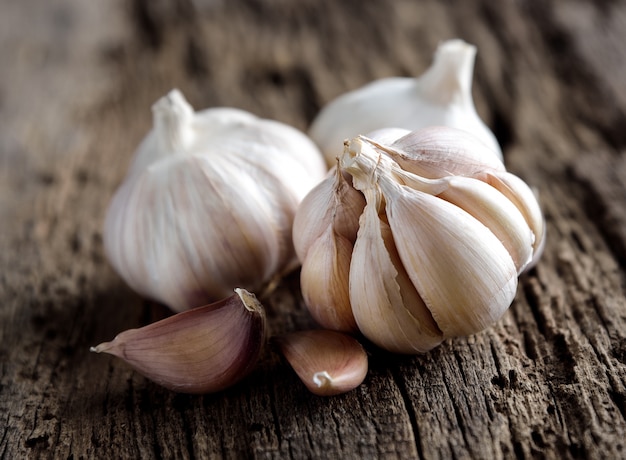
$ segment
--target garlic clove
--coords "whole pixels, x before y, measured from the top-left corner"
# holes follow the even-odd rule
[[[418,292],[446,337],[467,335],[478,332],[490,326],[498,320],[511,304],[517,288],[517,270],[508,251],[491,231],[467,212],[454,205],[434,196],[397,184],[390,180],[381,180],[380,184],[386,201],[386,212],[400,258]]]
[[[437,196],[454,204],[467,212],[490,229],[507,250],[511,256],[516,267],[518,275],[530,263],[533,252],[534,235],[519,209],[506,197],[495,188],[479,180],[460,176],[446,178],[449,188]]]
[[[546,236],[545,219],[542,212],[535,194],[529,186],[519,177],[511,173],[498,171],[479,173],[476,177],[486,182],[495,188],[508,198],[521,212],[534,235],[533,249],[533,253],[531,261],[525,268],[526,271],[533,267],[537,262],[542,254],[545,243]]]
[[[302,265],[300,280],[302,294],[307,308],[317,323],[324,327],[335,330],[349,332],[354,332],[358,331],[351,307],[349,295],[349,283],[350,263],[353,246],[351,242],[336,233],[331,225],[326,230],[311,246]]]
[[[362,137],[362,139],[371,143],[391,157],[395,161],[405,170],[426,178],[439,178],[452,175],[472,175],[484,171],[505,171],[504,165],[483,142],[471,133],[456,128],[441,126],[432,126],[411,132],[401,137],[389,145]]]
[[[293,332],[276,338],[277,343],[286,359],[305,385],[312,393],[322,396],[331,396],[347,392],[359,386],[365,378],[368,370],[368,358],[366,352],[357,340],[350,336],[339,332],[324,330],[310,330]]]
[[[335,166],[329,173],[302,201],[296,212],[293,227],[293,240],[296,253],[300,261],[304,261],[310,247],[327,229],[331,224],[336,233],[352,243],[355,241],[358,228],[358,219],[365,205],[365,201],[362,194],[353,188],[348,174],[343,172]]]
[[[198,394],[216,392],[231,386],[251,372],[259,357],[266,340],[266,320],[263,307],[253,294],[243,289],[235,289],[235,294],[216,303],[186,311],[137,329],[130,329],[119,334],[110,342],[104,342],[90,349],[95,352],[112,354],[124,360],[140,373],[160,385],[177,392]]]
[[[495,137],[476,112],[471,93],[472,76],[477,47],[458,39],[444,42],[437,49],[431,66],[418,78],[405,78],[397,77],[381,79],[340,96],[325,106],[311,124],[309,135],[321,148],[329,164],[333,163],[336,156],[340,155],[342,142],[355,136],[383,128],[391,127],[414,130],[437,125],[454,127],[471,133],[480,138],[496,159],[502,160],[502,152]]]
[[[378,214],[379,201],[374,189],[365,190],[368,203],[361,218],[361,224],[354,250],[350,267],[350,298],[354,315],[360,331],[372,342],[389,351],[400,353],[420,353],[428,351],[441,343],[443,336],[426,305],[417,292],[400,260],[389,225],[379,219]]]

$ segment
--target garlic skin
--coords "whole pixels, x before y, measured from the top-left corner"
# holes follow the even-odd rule
[[[452,128],[426,128],[404,135],[398,132],[389,137],[390,146],[361,135],[346,142],[339,164],[341,170],[351,176],[354,189],[363,193],[366,204],[359,219],[357,236],[350,256],[324,241],[314,250],[304,254],[303,267],[309,264],[308,257],[336,259],[335,265],[349,266],[349,304],[359,331],[374,344],[389,351],[406,354],[427,352],[448,338],[473,334],[493,325],[511,305],[517,290],[518,276],[538,261],[545,239],[545,222],[535,195],[521,179],[505,171],[501,162],[494,162],[487,148],[465,131]],[[310,217],[323,214],[324,210],[311,211],[302,207],[295,218],[304,229]],[[328,287],[324,295],[331,306],[344,297],[342,289]],[[319,283],[314,270],[301,274],[301,286]],[[328,200],[325,209],[342,212]],[[452,146],[465,146],[466,151],[460,155]],[[294,233],[294,245],[299,246],[299,235]]]
[[[425,127],[439,125],[462,129],[471,133],[485,144],[488,152],[502,161],[502,151],[494,135],[477,114],[471,92],[473,70],[476,52],[476,47],[458,39],[442,42],[435,53],[432,65],[419,78],[394,77],[381,79],[342,95],[325,106],[311,124],[309,135],[320,147],[330,166],[341,153],[341,147],[344,140],[385,128],[400,128],[414,131]]]
[[[368,369],[368,358],[366,352],[358,341],[349,335],[329,330],[310,330],[292,332],[278,337],[274,339],[287,360],[309,391],[320,396],[332,396],[350,391],[359,386],[365,379]]]
[[[239,381],[252,371],[266,342],[266,319],[263,307],[253,294],[243,289],[235,289],[235,294],[218,302],[177,314],[138,329],[131,329],[118,334],[113,341],[103,343],[91,348],[92,352],[112,354],[124,360],[140,373],[160,385],[177,392],[199,394],[221,391]]]
[[[154,127],[138,148],[126,178],[114,196],[106,216],[104,228],[104,247],[109,260],[119,275],[137,292],[166,304],[175,311],[181,311],[228,296],[237,285],[256,291],[297,264],[291,239],[293,219],[299,202],[326,175],[326,167],[317,147],[299,130],[274,121],[261,119],[241,110],[229,108],[208,109],[196,113],[176,89],[153,105]]]

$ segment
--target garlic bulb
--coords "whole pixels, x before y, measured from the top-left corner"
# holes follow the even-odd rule
[[[341,147],[344,140],[384,128],[401,128],[413,131],[430,126],[441,125],[465,130],[477,137],[488,147],[488,151],[501,160],[502,152],[495,137],[476,112],[471,92],[473,70],[476,52],[476,47],[458,39],[442,42],[436,52],[431,67],[418,78],[394,77],[379,80],[342,95],[324,107],[312,123],[309,134],[322,150],[329,164],[334,164],[335,158],[341,155]]]
[[[352,220],[358,227],[356,239],[351,241],[352,251],[340,250],[321,233],[312,245],[311,236],[305,232],[294,233],[294,245],[311,249],[299,252],[304,266],[331,259],[336,266],[348,266],[348,282],[338,287],[329,286],[324,296],[338,310],[351,312],[358,331],[381,348],[400,353],[418,353],[430,350],[446,338],[476,333],[492,325],[508,308],[516,293],[518,276],[538,259],[546,235],[543,216],[534,195],[521,179],[505,171],[501,162],[495,161],[488,148],[465,131],[452,128],[427,128],[407,134],[387,145],[362,135],[346,142],[339,164],[341,172],[336,178],[351,174],[354,190],[341,196],[348,196],[357,191],[362,193],[366,205],[356,224],[354,208],[329,200],[325,203],[311,195],[319,193],[320,186],[310,192],[295,216],[299,228],[315,227],[321,215],[332,214],[334,220]],[[319,284],[325,273],[303,270],[301,274],[302,292]],[[308,308],[318,321],[320,307],[314,304]],[[326,209],[313,211],[305,203],[318,203]],[[322,325],[336,329],[330,321]]]
[[[318,149],[304,134],[293,128],[277,122],[258,118],[246,112],[230,108],[214,108],[195,113],[179,92],[174,90],[153,105],[154,127],[138,148],[127,176],[114,196],[105,220],[104,241],[107,256],[118,273],[137,292],[162,302],[178,312],[228,296],[237,285],[255,291],[296,263],[291,237],[293,219],[297,206],[310,189],[323,179],[327,169]]]

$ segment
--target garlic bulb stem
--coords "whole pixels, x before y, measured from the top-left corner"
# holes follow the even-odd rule
[[[155,127],[156,132],[159,133],[159,139],[162,144],[165,151],[180,153],[184,153],[192,143],[194,135],[191,125],[193,120],[194,112],[192,107],[178,90],[173,90],[154,104],[152,108]]]

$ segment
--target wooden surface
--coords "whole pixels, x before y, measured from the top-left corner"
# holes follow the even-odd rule
[[[626,458],[626,77],[626,3],[622,1],[495,1],[484,0],[371,2],[316,0],[233,1],[207,0],[149,1],[1,0],[0,11],[0,458],[537,458]],[[220,394],[201,396],[177,395],[152,384],[115,358],[88,353],[89,346],[165,315],[164,309],[137,296],[115,275],[102,254],[102,224],[105,208],[126,170],[130,155],[151,124],[150,105],[174,86],[180,88],[195,107],[234,106],[305,129],[317,110],[333,97],[381,76],[420,74],[427,66],[438,42],[458,36],[478,46],[474,93],[478,110],[502,142],[507,167],[538,189],[548,222],[548,244],[540,265],[522,278],[515,302],[497,326],[471,337],[447,342],[424,357],[393,356],[371,349],[370,372],[364,384],[351,393],[327,399],[311,396],[273,349],[268,349],[258,369],[247,380]],[[293,274],[266,301],[272,329],[277,333],[311,326]]]

